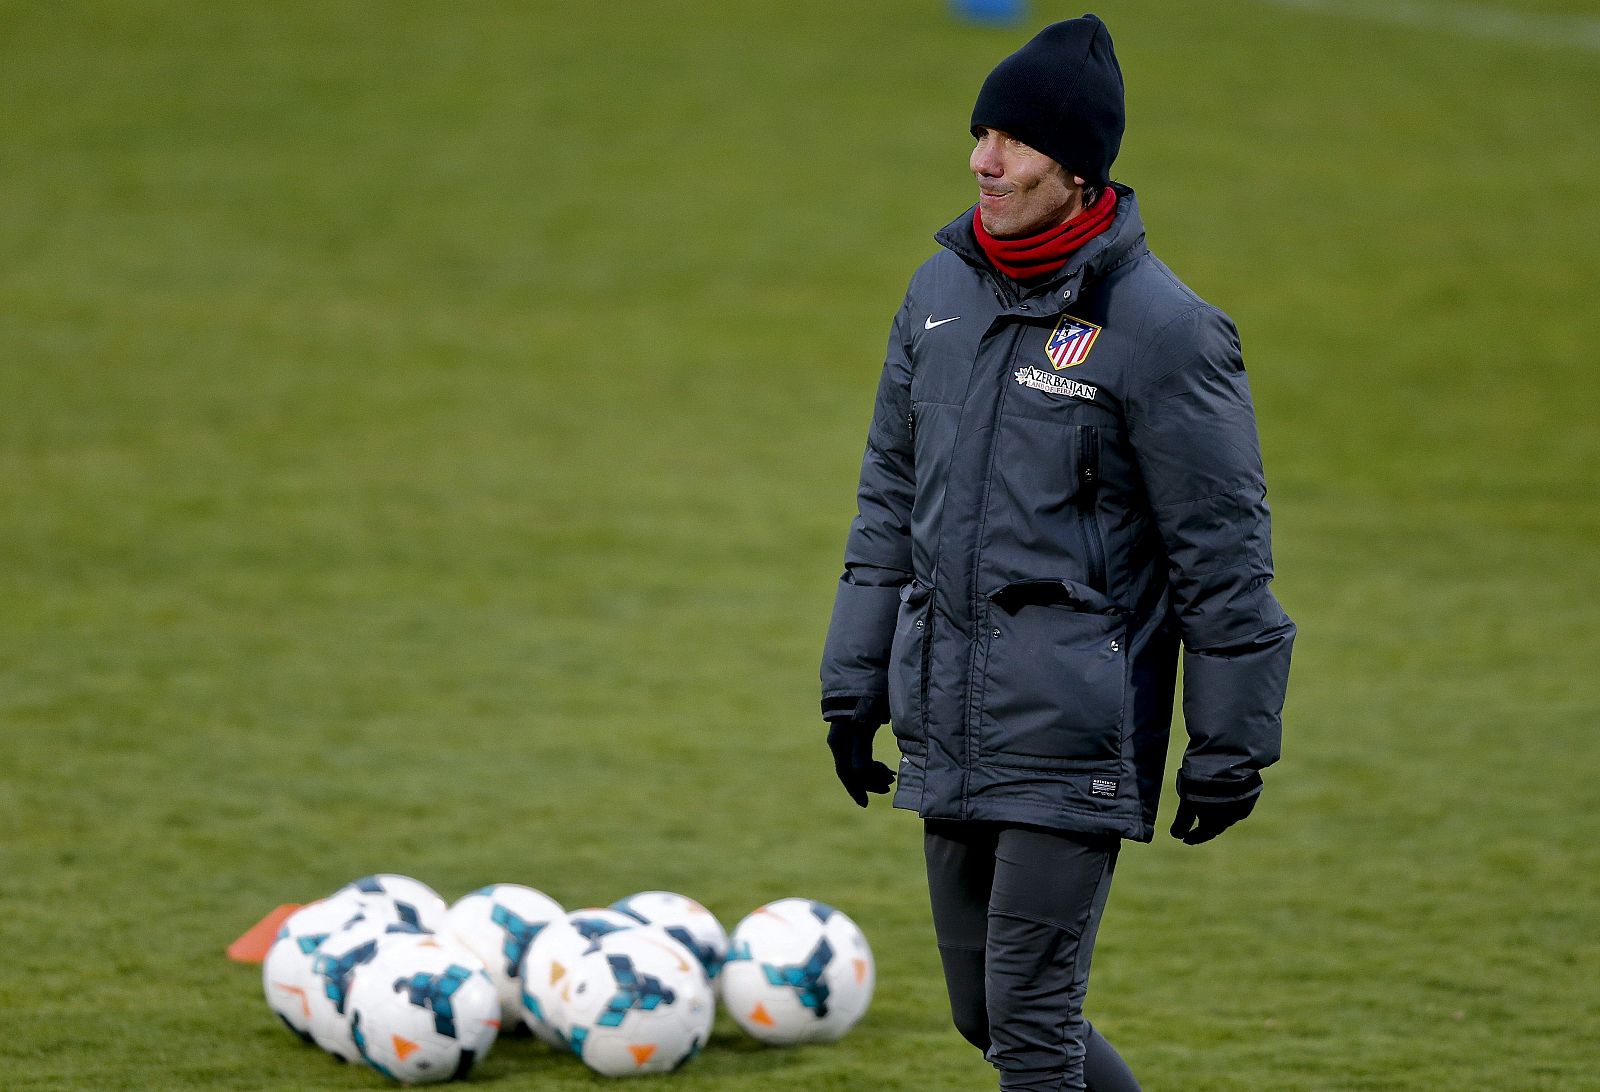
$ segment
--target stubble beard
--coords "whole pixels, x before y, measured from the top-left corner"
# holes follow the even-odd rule
[[[1073,196],[1060,206],[1036,219],[1027,218],[1026,209],[986,211],[980,206],[978,211],[984,230],[994,238],[1020,238],[1039,233],[1058,226],[1080,213],[1084,206],[1077,197]],[[1014,192],[1004,200],[1011,201],[1016,197]]]

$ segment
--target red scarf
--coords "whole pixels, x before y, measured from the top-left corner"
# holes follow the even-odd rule
[[[977,209],[973,215],[973,229],[978,244],[995,268],[1013,280],[1024,281],[1055,273],[1060,270],[1075,251],[1108,228],[1113,221],[1117,195],[1108,185],[1093,204],[1060,225],[1029,236],[1014,238],[997,238],[986,232]]]

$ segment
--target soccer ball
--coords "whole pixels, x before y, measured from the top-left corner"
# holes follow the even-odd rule
[[[667,1072],[677,1069],[697,1054],[709,1037],[715,1012],[715,996],[698,960],[691,950],[653,927],[609,933],[596,940],[569,973],[570,989],[564,996],[566,1027],[572,1050],[595,1072],[614,1077]]]
[[[360,1056],[350,1033],[347,1003],[349,987],[354,970],[375,957],[383,943],[398,937],[425,935],[422,930],[406,922],[362,916],[327,936],[319,946],[313,961],[313,972],[316,988],[308,995],[309,1007],[308,1029],[316,1045],[344,1061],[356,1061]]]
[[[521,1015],[528,1027],[543,1041],[560,1049],[568,1046],[563,1015],[563,994],[569,985],[569,972],[596,939],[609,933],[641,927],[637,920],[613,910],[585,907],[548,923],[533,940],[525,954],[522,975]]]
[[[500,1026],[499,997],[482,964],[459,946],[430,935],[407,941],[390,941],[371,960],[356,969],[349,988],[348,1003],[351,1038],[361,1058],[377,1071],[405,1084],[435,1083],[465,1078],[490,1050]]]
[[[355,900],[329,898],[303,906],[285,919],[263,963],[263,989],[269,1006],[288,1028],[307,1043],[313,1042],[310,1030],[311,995],[322,988],[314,970],[314,961],[319,946],[326,937],[362,914]]]
[[[443,929],[449,905],[429,886],[411,877],[395,874],[375,874],[353,881],[336,891],[333,897],[355,897],[365,904],[375,901],[387,902],[393,906],[398,919],[428,932],[437,932]]]
[[[870,1002],[875,982],[875,963],[863,933],[847,915],[820,902],[792,897],[760,906],[736,926],[720,979],[723,1002],[740,1026],[755,1038],[774,1045],[836,1041],[862,1018]]]
[[[729,944],[727,933],[714,915],[700,903],[683,895],[660,891],[650,891],[633,895],[613,903],[612,908],[637,919],[642,923],[657,926],[694,953],[704,969],[709,980],[716,978],[727,955]]]
[[[522,965],[525,953],[536,936],[552,920],[564,917],[565,912],[560,905],[539,891],[517,884],[496,884],[484,887],[463,897],[449,909],[444,934],[470,951],[483,963],[500,999],[503,1028],[510,1028],[521,1023]]]

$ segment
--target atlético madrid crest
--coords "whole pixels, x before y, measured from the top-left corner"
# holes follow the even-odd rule
[[[1063,315],[1046,342],[1045,351],[1054,368],[1058,371],[1081,363],[1087,357],[1102,328],[1067,315]]]

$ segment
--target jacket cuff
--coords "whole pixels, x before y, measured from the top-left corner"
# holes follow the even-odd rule
[[[1177,775],[1177,791],[1184,800],[1196,803],[1231,803],[1245,800],[1259,795],[1265,785],[1259,772],[1242,779],[1219,780],[1188,777],[1181,769]]]
[[[878,727],[889,721],[887,698],[879,694],[859,696],[837,696],[823,698],[821,702],[822,718],[828,722],[851,721]]]

